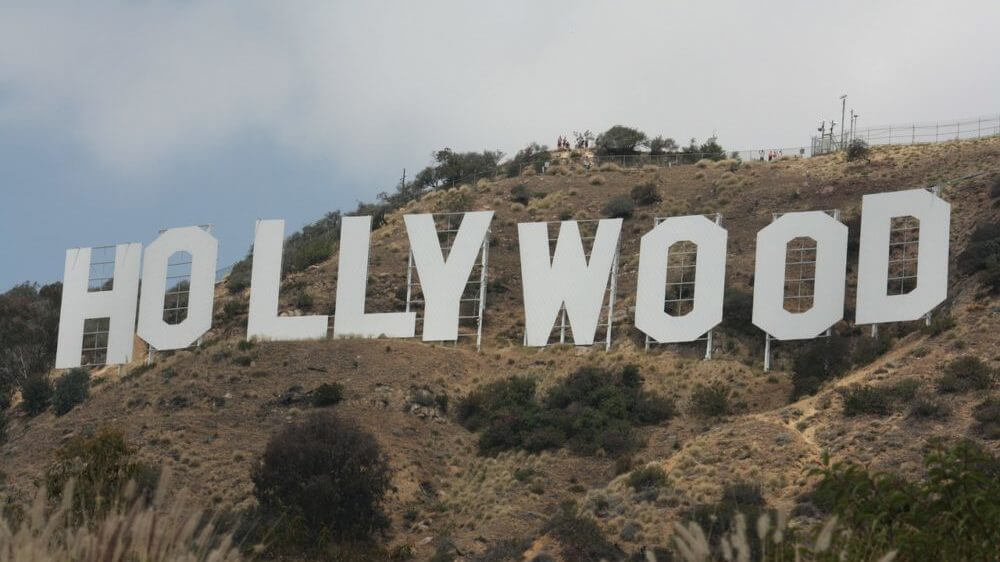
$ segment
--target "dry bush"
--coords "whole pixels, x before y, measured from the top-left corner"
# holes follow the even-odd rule
[[[694,179],[698,180],[702,180],[706,178],[706,174],[702,171],[698,171],[694,176]]]
[[[591,175],[587,182],[591,185],[596,186],[604,184],[604,178],[599,175]]]
[[[642,167],[642,171],[647,172],[655,172],[659,170],[659,167],[656,166],[651,164],[647,164]]]
[[[565,166],[559,165],[551,166],[546,170],[546,175],[560,175],[562,176],[569,175],[569,170]]]
[[[728,171],[723,173],[720,179],[719,184],[727,188],[732,187],[738,187],[742,183],[739,177],[731,171]]]
[[[533,167],[526,167],[523,171],[522,169],[521,176],[529,177],[534,176],[535,176],[537,172],[536,171]]]
[[[606,172],[619,172],[623,169],[617,164],[613,162],[605,162],[599,166],[598,170]]]
[[[218,533],[216,520],[209,518],[199,509],[192,507],[186,494],[168,493],[168,484],[166,476],[161,481],[151,505],[133,491],[133,501],[111,512],[101,520],[72,524],[69,515],[72,509],[73,483],[69,483],[62,494],[63,502],[53,510],[47,507],[45,488],[39,490],[32,505],[22,521],[15,521],[7,510],[0,518],[0,562],[128,562],[132,561],[155,562],[218,562],[242,560],[231,535]]]
[[[696,164],[697,167],[703,169],[708,167],[708,166],[713,164],[713,161],[706,159],[702,158],[704,159],[699,160]]]
[[[771,515],[766,512],[752,522],[755,528],[749,529],[747,518],[741,512],[735,515],[733,528],[720,537],[718,546],[712,545],[706,532],[694,521],[685,524],[674,522],[674,542],[678,555],[675,559],[687,562],[708,562],[720,559],[746,561],[753,559],[770,560],[820,561],[846,559],[850,531],[837,524],[839,519],[835,516],[826,521],[813,540],[804,541],[796,540],[794,535],[787,527],[788,516],[780,512]],[[894,549],[880,557],[873,551],[869,560],[880,562],[891,562],[897,557]],[[752,545],[757,541],[763,551],[754,556]],[[647,553],[647,559],[655,562],[658,558]]]

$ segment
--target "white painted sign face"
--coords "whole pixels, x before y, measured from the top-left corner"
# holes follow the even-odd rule
[[[577,221],[566,221],[561,223],[554,255],[550,257],[547,223],[522,223],[518,225],[526,332],[525,344],[529,346],[546,346],[560,309],[564,303],[575,345],[592,345],[617,251],[622,219],[606,219],[599,222],[589,261],[585,253]]]
[[[127,363],[131,361],[139,284],[139,268],[141,256],[141,243],[119,244],[115,248],[114,269],[112,289],[88,293],[92,248],[71,249],[66,252],[60,319],[55,367],[61,369],[81,366],[81,352],[83,345],[85,319],[109,318],[109,331],[107,335],[107,364]]]
[[[189,347],[211,328],[213,309],[218,242],[213,236],[200,227],[172,228],[164,232],[145,249],[143,261],[142,287],[137,335],[157,350],[174,350]],[[168,259],[177,252],[187,252],[191,257],[191,270],[186,319],[172,326],[163,320],[164,295],[168,288]]]
[[[809,339],[819,336],[843,317],[848,231],[847,227],[823,211],[786,213],[759,232],[757,238],[752,323],[779,340]],[[787,244],[797,237],[810,237],[816,242],[814,296],[811,308],[804,312],[792,313],[784,308],[784,296]]]
[[[371,216],[347,216],[342,218],[336,299],[336,313],[334,319],[334,337],[381,337],[406,338],[415,336],[416,313],[411,312],[381,313],[365,313],[365,306],[368,270],[371,222]]]
[[[432,214],[406,215],[404,219],[412,253],[424,299],[424,314],[422,340],[427,341],[452,341],[457,339],[461,299],[476,260],[481,250],[493,216],[493,211],[466,212],[446,258],[444,257]]]
[[[722,321],[725,274],[727,231],[702,215],[667,218],[641,238],[639,268],[636,295],[635,326],[658,342],[663,343],[685,342],[697,340]],[[673,316],[663,311],[667,277],[668,253],[670,246],[679,241],[692,241],[696,246],[694,302],[692,310],[683,316]]]
[[[113,283],[108,290],[88,292],[92,248],[71,249],[66,252],[56,368],[80,366],[86,320],[107,319],[108,331],[99,335],[99,343],[106,341],[107,365],[131,361],[139,299],[138,335],[158,350],[187,348],[211,327],[218,241],[199,227],[168,229],[146,248],[144,263],[141,243],[115,246]],[[950,204],[924,189],[863,196],[856,324],[917,320],[946,298]],[[753,323],[775,339],[790,340],[816,338],[843,317],[847,251],[847,227],[822,211],[786,213],[757,234]],[[663,343],[694,341],[721,322],[726,260],[727,231],[701,215],[669,218],[641,237],[636,291],[635,326],[654,340]],[[599,220],[588,258],[577,221],[560,222],[555,251],[550,254],[547,222],[518,224],[526,346],[545,346],[563,306],[576,346],[593,344],[618,256],[622,219]],[[493,211],[466,212],[450,248],[442,248],[432,214],[403,216],[424,300],[423,340],[430,341],[457,340],[462,295],[487,240]],[[372,217],[355,216],[342,218],[333,333],[339,337],[414,337],[416,312],[365,313]],[[327,336],[328,317],[322,315],[278,317],[284,230],[283,220],[261,220],[255,225],[247,337],[269,340],[321,339]],[[784,308],[787,243],[804,236],[817,242],[812,306],[804,312],[790,312]],[[888,294],[891,226],[894,217],[912,217],[920,221],[914,290],[902,295]],[[682,240],[697,245],[693,309],[681,317],[663,311],[669,247]],[[173,326],[163,320],[168,259],[180,250],[192,256],[191,282],[186,320]],[[141,261],[143,292],[139,296]]]
[[[865,195],[862,204],[862,217],[856,309],[856,324],[862,324],[918,320],[943,301],[947,295],[950,222],[950,204],[927,190],[917,189],[906,191]],[[919,220],[919,235],[916,284],[914,290],[905,294],[889,295],[887,289],[889,271],[891,218],[911,216]]]
[[[247,333],[247,339],[276,340],[303,340],[325,338],[327,331],[327,316],[278,317],[280,281],[284,235],[284,220],[259,220],[256,225],[251,272],[251,287]]]

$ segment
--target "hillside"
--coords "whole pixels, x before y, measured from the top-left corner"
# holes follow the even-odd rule
[[[559,552],[542,527],[565,500],[573,499],[626,552],[670,543],[671,523],[692,506],[718,501],[724,487],[738,481],[759,486],[768,504],[810,519],[810,508],[800,500],[816,481],[807,475],[826,451],[834,461],[850,461],[915,477],[922,471],[921,459],[931,439],[969,437],[1000,454],[1000,441],[982,438],[971,410],[986,397],[981,392],[939,395],[951,415],[915,419],[903,405],[882,416],[844,416],[843,390],[855,385],[891,386],[907,379],[917,389],[908,396],[931,394],[941,372],[954,358],[973,354],[992,368],[1000,366],[996,347],[1000,324],[996,296],[985,291],[978,277],[960,274],[954,263],[977,225],[1000,221],[990,188],[1000,169],[1000,138],[925,146],[878,148],[869,162],[847,162],[839,155],[771,162],[703,162],[698,165],[625,169],[607,165],[589,171],[571,158],[540,173],[431,192],[390,215],[372,235],[368,312],[403,310],[408,246],[402,214],[494,210],[482,350],[466,337],[457,344],[425,344],[419,341],[330,339],[324,341],[244,345],[246,291],[231,296],[221,285],[217,292],[215,325],[200,348],[158,355],[151,369],[140,368],[143,356],[121,371],[113,367],[97,372],[90,399],[64,416],[14,414],[0,452],[8,501],[28,501],[56,449],[71,437],[109,425],[123,430],[145,460],[173,469],[173,486],[188,489],[214,507],[237,510],[254,504],[250,471],[274,431],[310,413],[309,393],[324,382],[343,384],[346,398],[334,410],[374,434],[391,461],[395,490],[388,501],[393,530],[386,543],[413,545],[418,560],[429,559],[444,536],[468,559],[504,539],[524,540],[532,554]],[[856,240],[862,194],[938,185],[953,209],[949,299],[934,315],[955,320],[937,332],[914,325],[881,327],[881,337],[893,341],[888,351],[824,384],[816,394],[792,401],[792,365],[808,344],[776,343],[772,372],[762,371],[764,334],[740,329],[729,317],[717,331],[713,360],[703,361],[703,343],[654,347],[646,352],[641,335],[632,325],[639,237],[653,226],[653,217],[718,212],[729,233],[727,293],[751,292],[755,233],[770,222],[772,211],[839,209]],[[679,413],[667,422],[637,429],[644,442],[625,468],[654,464],[663,467],[669,482],[655,499],[631,490],[621,461],[608,455],[576,455],[565,449],[532,454],[511,451],[488,457],[477,453],[477,440],[436,397],[447,396],[451,406],[479,386],[517,374],[536,376],[543,391],[585,365],[616,369],[637,364],[649,390],[674,399]],[[639,208],[624,222],[612,347],[576,348],[565,344],[539,349],[522,347],[523,319],[516,226],[519,222],[601,218],[604,203],[645,183],[653,183],[664,201]],[[333,313],[338,255],[332,258],[283,279],[282,310],[288,314]],[[689,399],[698,384],[721,383],[731,391],[732,413],[708,418],[693,410]],[[847,319],[836,330],[855,344],[868,334],[852,327],[857,249],[848,258]],[[511,188],[522,183],[531,195],[528,205],[511,201]]]

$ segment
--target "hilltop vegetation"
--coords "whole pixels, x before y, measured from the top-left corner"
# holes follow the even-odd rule
[[[534,145],[488,176],[447,186],[446,178],[486,168],[491,159],[443,153],[430,168],[438,183],[410,184],[356,211],[374,215],[367,312],[390,312],[404,309],[407,248],[402,213],[494,209],[482,353],[463,338],[457,345],[381,339],[274,343],[244,341],[250,264],[244,261],[217,291],[214,325],[198,348],[158,354],[148,367],[141,344],[131,365],[83,372],[51,373],[59,287],[21,286],[0,297],[0,356],[37,358],[2,363],[12,403],[0,417],[1,493],[11,524],[36,495],[39,473],[56,489],[97,458],[117,476],[112,482],[87,481],[73,501],[82,517],[102,500],[109,522],[126,510],[158,510],[155,465],[170,473],[166,498],[185,488],[217,522],[200,552],[242,544],[232,556],[287,559],[544,560],[677,560],[688,550],[724,557],[727,547],[774,559],[836,560],[842,551],[870,561],[898,548],[897,560],[919,560],[928,552],[939,558],[990,559],[996,539],[996,468],[1000,445],[996,340],[1000,327],[993,277],[997,256],[1000,138],[929,146],[872,148],[867,157],[848,162],[842,155],[743,163],[701,144],[691,166],[660,167],[641,160],[631,167]],[[852,321],[857,258],[849,259],[845,318],[828,337],[809,342],[773,342],[773,370],[763,372],[763,334],[751,324],[754,235],[778,211],[839,208],[848,227],[851,256],[856,255],[861,197],[866,193],[936,185],[953,208],[949,299],[925,321],[879,326],[878,337]],[[555,344],[541,350],[524,348],[516,223],[598,218],[615,214],[625,219],[611,351]],[[704,362],[705,342],[649,348],[631,322],[639,239],[661,216],[719,212],[729,235],[725,320],[713,333],[712,360]],[[281,314],[333,314],[340,213],[334,212],[286,241],[280,307]],[[361,516],[332,524],[329,515],[364,510]],[[676,144],[653,138],[649,149],[675,150]],[[58,506],[59,493],[41,505]],[[975,508],[975,520],[960,519]]]

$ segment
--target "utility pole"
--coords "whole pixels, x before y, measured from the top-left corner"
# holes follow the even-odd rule
[[[850,126],[848,138],[853,142],[854,136],[854,132],[855,114],[853,108],[850,111]]]
[[[846,107],[846,101],[847,95],[845,94],[840,97],[842,104],[842,108],[841,131],[840,138],[841,149],[844,149],[844,123]]]

